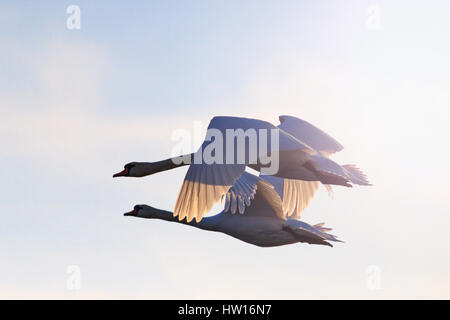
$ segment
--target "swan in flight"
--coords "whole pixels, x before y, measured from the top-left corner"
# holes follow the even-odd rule
[[[278,146],[272,150],[268,147],[265,155],[278,153],[278,171],[270,176],[282,178],[276,184],[283,183],[284,190],[287,195],[283,200],[283,207],[287,210],[289,215],[299,217],[300,213],[308,204],[318,187],[319,182],[325,185],[340,185],[350,187],[354,184],[363,185],[369,185],[365,175],[354,165],[340,165],[329,158],[330,155],[343,149],[341,144],[324,132],[306,121],[290,116],[279,116],[280,124],[276,127],[268,122],[260,120],[235,117],[218,116],[213,118],[208,126],[208,130],[215,130],[221,133],[226,141],[227,135],[227,130],[240,130],[244,132],[250,129],[271,131],[275,130],[278,136]],[[132,162],[125,165],[123,171],[112,176],[141,177],[168,170],[185,165],[190,164],[176,202],[173,215],[180,220],[187,218],[187,222],[191,222],[195,218],[196,222],[200,222],[205,213],[209,212],[214,204],[221,199],[229,196],[229,190],[244,172],[247,166],[257,171],[264,172],[265,167],[260,155],[255,163],[248,160],[249,144],[244,144],[245,159],[243,163],[237,161],[230,163],[224,161],[220,163],[192,162],[195,157],[196,153],[168,159],[156,162]],[[214,141],[207,137],[197,153],[201,153],[208,149]],[[257,145],[266,143],[257,135]],[[223,158],[227,158],[227,149],[223,148]],[[242,188],[248,189],[247,185],[243,183]],[[245,205],[238,209],[245,210]],[[243,200],[242,204],[250,205]],[[227,145],[224,140],[223,146]]]
[[[145,205],[136,205],[132,211],[123,215],[128,216],[152,219],[160,219],[185,224],[205,230],[221,232],[248,243],[262,247],[269,247],[285,245],[300,242],[323,245],[332,246],[331,242],[342,242],[332,235],[328,233],[331,229],[323,227],[323,223],[312,226],[287,215],[282,205],[283,193],[278,193],[272,184],[263,178],[244,172],[226,194],[226,203],[223,211],[216,215],[204,218],[198,222],[194,221],[188,222],[186,218],[181,220],[176,218],[173,213]],[[253,199],[252,203],[243,214],[238,214],[230,208],[242,206],[241,200],[247,201],[247,197]],[[283,180],[277,177],[269,176],[272,181]],[[243,186],[248,186],[248,192],[244,190]]]

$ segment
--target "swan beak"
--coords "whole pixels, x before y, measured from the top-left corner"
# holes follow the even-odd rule
[[[124,216],[135,216],[137,215],[137,211],[138,210],[134,209],[132,211],[124,213]]]
[[[129,172],[128,169],[129,168],[125,168],[124,170],[120,172],[113,175],[113,178],[123,176],[127,176]]]

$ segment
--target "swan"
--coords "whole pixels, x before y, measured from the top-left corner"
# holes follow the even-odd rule
[[[310,123],[292,116],[279,116],[280,124],[276,127],[270,123],[262,120],[234,117],[216,116],[210,122],[207,130],[218,130],[226,138],[226,130],[231,129],[236,130],[241,129],[245,131],[249,129],[264,130],[276,129],[279,136],[279,148],[275,150],[269,150],[268,153],[279,152],[279,169],[273,176],[281,178],[277,183],[282,182],[288,196],[284,197],[283,204],[290,214],[298,217],[302,211],[308,204],[317,189],[320,181],[330,190],[329,185],[340,185],[350,187],[354,184],[363,185],[370,185],[365,175],[354,165],[340,165],[330,159],[330,155],[343,149],[342,145],[330,136]],[[141,177],[168,170],[190,164],[178,196],[173,213],[180,221],[187,217],[187,222],[191,222],[195,218],[198,223],[215,203],[225,196],[234,183],[242,174],[247,166],[257,171],[263,171],[264,167],[259,158],[256,164],[248,161],[242,164],[196,163],[181,160],[191,160],[195,158],[195,153],[185,155],[156,162],[132,162],[125,165],[124,170],[113,175],[113,177],[125,176],[130,177]],[[198,152],[203,152],[213,142],[206,138]],[[224,149],[224,158],[228,155]],[[248,144],[245,150],[248,154]]]
[[[331,242],[342,242],[328,232],[332,229],[323,227],[323,222],[312,226],[302,221],[288,217],[282,206],[282,200],[283,194],[278,194],[273,185],[263,178],[244,171],[227,193],[224,210],[216,215],[203,218],[200,222],[194,221],[188,222],[186,217],[181,220],[174,216],[172,212],[162,210],[146,205],[136,205],[133,210],[123,215],[128,216],[151,219],[160,219],[184,224],[205,230],[223,233],[248,243],[261,247],[270,247],[279,246],[301,242],[305,243],[332,246]],[[247,196],[253,196],[253,200],[250,206],[243,212],[231,211],[232,207],[240,206]],[[248,186],[252,190],[250,194],[242,193],[242,185]],[[282,180],[281,178],[270,176],[271,181]]]

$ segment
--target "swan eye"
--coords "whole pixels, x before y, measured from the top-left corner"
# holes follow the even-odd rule
[[[134,210],[138,211],[139,210],[142,208],[138,205],[137,204],[134,208]]]

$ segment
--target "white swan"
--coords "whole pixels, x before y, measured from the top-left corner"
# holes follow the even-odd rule
[[[347,165],[341,166],[328,158],[332,153],[342,150],[343,146],[327,134],[306,121],[290,116],[280,116],[280,125],[276,127],[269,123],[261,120],[233,117],[213,117],[207,129],[214,129],[223,133],[223,137],[227,137],[226,129],[241,129],[245,131],[249,129],[264,130],[276,129],[279,133],[279,150],[271,150],[267,152],[279,152],[279,170],[274,176],[287,179],[282,180],[286,195],[283,200],[283,205],[287,210],[289,216],[298,218],[301,212],[307,205],[317,189],[319,181],[326,185],[330,184],[351,187],[351,183],[362,185],[369,185],[363,173],[353,165]],[[203,163],[190,165],[177,199],[174,212],[180,221],[187,217],[187,223],[195,218],[198,223],[219,199],[225,196],[231,187],[245,170],[246,165],[260,172],[263,167],[259,158],[257,164],[252,164],[248,162],[244,164],[209,164]],[[172,158],[157,162],[134,162],[127,164],[122,172],[116,173],[113,177],[125,176],[134,177],[140,177],[175,168],[186,164],[178,158]],[[203,143],[198,152],[203,152],[212,142],[207,139]],[[240,208],[245,210],[244,201],[240,201]],[[195,154],[182,156],[182,158],[188,157],[193,158]]]
[[[341,241],[327,232],[332,229],[323,227],[323,223],[312,226],[304,222],[287,217],[283,210],[281,197],[270,183],[245,171],[227,193],[227,204],[222,212],[210,217],[206,217],[199,222],[192,221],[188,222],[186,218],[181,220],[174,217],[173,213],[145,205],[136,205],[132,211],[123,215],[152,219],[159,219],[176,222],[196,227],[205,230],[221,232],[248,243],[262,247],[269,247],[278,246],[300,242],[332,246],[328,241]],[[254,198],[250,206],[246,209],[244,214],[233,214],[229,207],[238,206],[238,198],[246,195],[241,192],[242,185],[246,185],[253,190],[252,194]],[[283,180],[276,177],[269,178]]]

